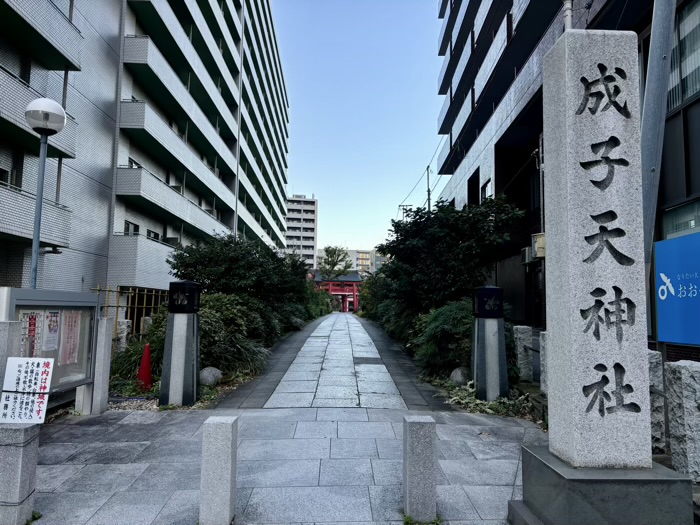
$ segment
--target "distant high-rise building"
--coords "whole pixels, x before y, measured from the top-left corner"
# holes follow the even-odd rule
[[[318,202],[313,194],[310,199],[305,195],[293,195],[287,202],[287,210],[286,223],[287,227],[286,238],[286,253],[293,253],[301,256],[311,268],[317,268],[317,245],[318,223]]]
[[[0,0],[0,269],[0,286],[24,286],[28,284],[40,138],[25,125],[24,110],[32,99],[48,96],[62,104],[68,114],[65,130],[49,139],[41,238],[43,249],[39,259],[38,288],[83,291],[99,286],[142,291],[167,289],[172,278],[167,260],[173,246],[232,232],[284,249],[288,138],[288,103],[269,0],[184,1],[169,0]],[[130,291],[129,304],[142,304]]]
[[[379,255],[376,250],[362,250],[348,249],[346,251],[352,264],[351,270],[360,272],[361,273],[373,273],[380,268],[387,259],[383,256]],[[325,256],[325,249],[319,249],[317,253],[317,258],[319,265]]]

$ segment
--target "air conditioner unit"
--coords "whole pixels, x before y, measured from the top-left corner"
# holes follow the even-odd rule
[[[544,233],[538,233],[532,235],[532,254],[536,259],[540,259],[545,258],[545,246],[546,246]]]
[[[179,237],[165,237],[164,241],[166,244],[175,245],[179,243],[180,241]]]
[[[171,185],[170,187],[177,192],[181,194],[182,194],[182,186],[180,185]]]
[[[209,208],[203,208],[204,211],[209,214],[213,216],[214,214],[214,210]]]
[[[522,265],[526,265],[532,262],[533,261],[532,256],[532,252],[531,247],[526,247],[521,250],[521,263]]]

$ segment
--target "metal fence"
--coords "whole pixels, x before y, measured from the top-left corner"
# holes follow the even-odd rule
[[[160,307],[168,301],[168,290],[120,286],[103,288],[99,287],[92,289],[98,294],[102,317],[115,318],[114,327],[114,335],[113,339],[115,347],[119,344],[120,339],[119,328],[119,322],[124,320],[131,321],[130,331],[125,336],[131,337],[143,334],[143,319],[156,313]]]

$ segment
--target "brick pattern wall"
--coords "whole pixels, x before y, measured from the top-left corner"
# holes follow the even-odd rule
[[[7,4],[31,24],[33,28],[37,31],[57,49],[73,63],[79,66],[83,41],[81,34],[75,26],[69,22],[62,11],[50,0],[3,0]]]
[[[68,231],[61,234],[69,239],[70,246],[61,248],[62,254],[41,254],[39,261],[38,287],[74,291],[86,291],[99,284],[106,285],[111,198],[113,181],[112,159],[117,107],[116,92],[120,42],[120,0],[76,0],[73,23],[79,30],[78,36],[83,44],[79,72],[70,72],[66,111],[73,117],[61,133],[50,139],[50,143],[69,151],[74,158],[64,158],[61,181],[60,203],[69,207]],[[3,281],[12,285],[28,285],[30,260],[29,243],[31,231],[26,246],[0,241],[0,252],[5,258],[0,264],[4,271]],[[44,96],[62,101],[64,71],[49,71],[32,62],[30,84]],[[50,5],[51,23],[67,23],[69,0],[14,0],[15,4],[29,7],[36,3]],[[25,101],[15,92],[7,98],[5,88],[1,88],[0,110],[20,123],[24,122]],[[36,191],[38,159],[34,154],[25,154],[22,187],[32,193]],[[16,230],[29,219],[19,214],[2,200],[0,204],[0,224]],[[58,166],[55,158],[47,161],[44,196],[48,201],[56,198]],[[3,65],[11,64],[11,50],[0,44],[0,60]],[[29,88],[6,72],[6,83],[26,92]],[[58,227],[49,225],[42,228],[42,241]],[[52,205],[45,205],[42,225],[51,217]],[[0,150],[1,163],[7,163],[7,150]],[[40,10],[32,10],[32,16],[41,16]],[[31,211],[31,224],[34,208],[33,204],[26,208]],[[72,144],[69,148],[61,145],[68,142]],[[28,90],[34,99],[37,93]],[[58,38],[67,36],[64,31]]]
[[[173,278],[169,275],[170,267],[167,263],[167,258],[173,249],[165,245],[148,239],[143,235],[134,236],[114,235],[111,238],[111,252],[109,270],[109,282],[111,286],[134,286],[161,289],[168,289],[169,283]]]

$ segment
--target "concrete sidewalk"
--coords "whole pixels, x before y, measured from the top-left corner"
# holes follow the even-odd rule
[[[363,402],[363,395],[387,396],[394,404],[401,397],[391,374],[377,369],[381,362],[363,363],[361,359],[377,359],[370,340],[354,316],[334,315],[318,325],[319,332],[297,347],[299,354],[287,357],[288,368],[267,391],[265,405],[305,403],[305,407],[166,412],[110,412],[98,417],[67,417],[42,428],[36,509],[44,515],[38,524],[83,525],[195,525],[198,519],[202,424],[211,415],[240,415],[238,459],[238,504],[236,523],[399,523],[403,521],[401,496],[402,416],[428,412],[386,408],[312,406],[327,403]],[[468,524],[505,524],[508,500],[521,498],[520,444],[547,444],[547,436],[529,421],[461,413],[430,411],[437,423],[439,468],[438,511],[445,522]],[[322,354],[317,338],[329,338]],[[296,393],[294,382],[311,391]],[[302,397],[283,397],[278,394],[308,394]]]

